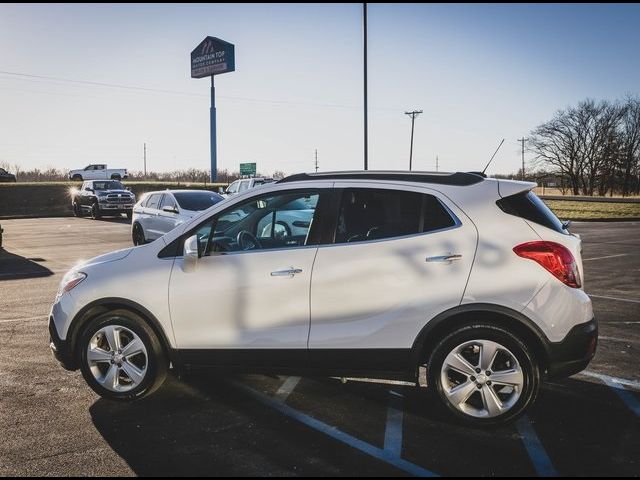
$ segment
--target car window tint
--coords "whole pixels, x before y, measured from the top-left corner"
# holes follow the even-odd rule
[[[192,192],[176,192],[174,195],[180,207],[187,210],[194,211],[199,211],[204,210],[223,200],[223,197],[213,192],[207,192],[196,191]]]
[[[455,225],[455,221],[435,196],[413,192],[385,189],[347,189],[343,192],[338,214],[338,219],[335,238],[335,243],[344,243],[375,240],[417,234],[449,227]]]
[[[225,253],[278,248],[291,248],[308,245],[309,236],[319,197],[319,193],[305,192],[296,192],[256,197],[224,211],[214,217],[213,221],[202,226],[197,232],[203,256]],[[292,204],[303,208],[289,209]]]

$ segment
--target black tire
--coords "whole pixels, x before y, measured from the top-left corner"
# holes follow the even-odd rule
[[[124,401],[130,401],[137,400],[150,395],[158,389],[164,382],[168,372],[169,362],[162,344],[153,330],[143,318],[127,310],[116,310],[101,315],[88,322],[83,328],[76,347],[77,356],[83,377],[90,387],[100,396],[111,400]],[[126,392],[117,392],[109,390],[100,384],[91,371],[87,357],[87,351],[92,338],[99,330],[110,325],[117,325],[128,329],[136,334],[144,344],[147,352],[146,370],[144,378],[138,386]]]
[[[131,220],[132,218],[132,211],[127,211],[126,214],[127,219]]]
[[[146,241],[143,228],[142,227],[139,223],[135,223],[132,230],[132,238],[133,244],[137,246],[146,244]]]
[[[540,384],[540,369],[533,353],[517,336],[501,327],[484,322],[460,327],[442,339],[434,348],[429,358],[427,368],[428,384],[432,394],[436,399],[444,412],[464,425],[476,427],[497,426],[514,420],[525,412],[536,400]],[[466,413],[455,407],[447,398],[443,384],[441,370],[447,355],[459,346],[474,340],[488,340],[499,344],[507,348],[516,359],[522,371],[523,381],[519,397],[512,407],[504,413],[493,417],[481,418]],[[490,383],[480,388],[497,388]]]
[[[71,180],[76,181],[83,181],[83,177],[82,176],[78,174],[74,174],[71,179]]]
[[[113,174],[112,176],[111,174],[111,179],[114,180],[120,181],[121,180],[121,176],[118,174]]]
[[[95,220],[100,219],[101,217],[101,215],[98,204],[97,203],[93,203],[91,209],[91,218]]]
[[[79,217],[83,216],[83,213],[81,208],[79,204],[78,206],[78,203],[74,201],[73,204],[73,212],[75,217]]]

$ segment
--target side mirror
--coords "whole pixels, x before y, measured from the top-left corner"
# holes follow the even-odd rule
[[[169,205],[162,207],[162,211],[170,213],[178,214],[179,212],[177,208]]]
[[[188,272],[194,271],[197,265],[198,261],[200,257],[199,250],[199,244],[197,235],[194,235],[185,240],[184,244],[183,253],[183,271]]]
[[[85,190],[88,191],[92,192],[93,193],[94,191],[95,190],[89,187],[86,187]]]

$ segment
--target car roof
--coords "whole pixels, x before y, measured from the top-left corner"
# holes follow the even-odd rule
[[[472,185],[483,181],[485,177],[481,174],[472,172],[427,172],[405,171],[340,171],[316,173],[303,173],[291,175],[280,180],[276,183],[283,183],[318,180],[391,180],[407,182],[428,183],[446,185],[463,186]]]

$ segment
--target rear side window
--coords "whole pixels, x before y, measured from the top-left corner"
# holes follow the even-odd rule
[[[496,202],[499,208],[507,214],[513,215],[546,227],[561,233],[566,233],[562,223],[540,198],[536,196],[533,192],[529,191],[503,198]]]
[[[335,243],[342,243],[367,241],[418,234],[454,226],[456,222],[447,210],[438,199],[431,195],[396,190],[376,189],[344,189],[338,213]]]

